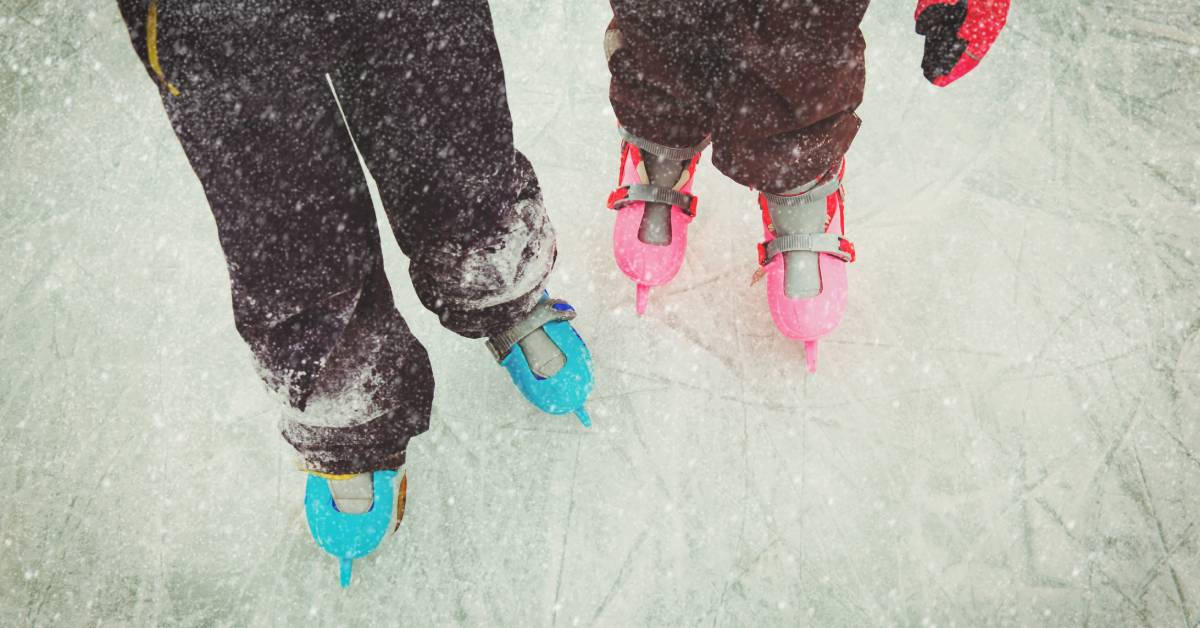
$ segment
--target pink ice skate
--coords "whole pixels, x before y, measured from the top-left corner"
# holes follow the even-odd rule
[[[854,244],[844,238],[844,193],[840,184],[846,165],[843,159],[840,171],[826,180],[801,188],[802,194],[779,195],[762,192],[759,196],[766,240],[759,247],[760,270],[755,274],[755,281],[766,274],[769,306],[775,323],[784,335],[804,342],[808,370],[815,373],[818,340],[833,331],[841,321],[847,302],[847,285],[846,264],[855,260]]]
[[[631,136],[622,129],[621,163],[618,188],[609,195],[608,208],[618,211],[613,236],[614,254],[619,267],[626,275],[637,283],[636,308],[639,315],[645,313],[650,287],[665,285],[674,278],[682,265],[687,244],[688,226],[696,214],[697,198],[690,193],[695,169],[707,140],[695,147],[681,149],[662,146]],[[654,208],[669,210],[669,218],[660,211],[655,215],[646,215]],[[656,233],[646,234],[655,230],[655,220],[661,222]],[[648,173],[647,163],[657,170]],[[674,185],[663,184],[664,179],[672,181]]]

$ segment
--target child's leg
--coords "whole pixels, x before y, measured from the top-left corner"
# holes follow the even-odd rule
[[[714,19],[717,14],[711,1],[611,0],[614,17],[605,34],[605,49],[611,74],[610,100],[618,121],[637,145],[640,138],[661,146],[685,148],[701,145],[710,133],[716,92],[721,78],[720,43],[716,41]],[[653,146],[638,146],[644,151],[653,152]]]
[[[485,0],[459,0],[439,3],[396,3],[394,10],[352,23],[354,46],[347,63],[333,71],[334,82],[356,142],[380,188],[382,200],[400,246],[410,258],[410,272],[417,295],[448,329],[467,337],[489,336],[504,330],[531,310],[541,296],[555,257],[555,239],[534,171],[527,159],[515,150],[501,62]]]
[[[352,45],[345,62],[334,73],[334,81],[358,145],[380,187],[381,197],[398,241],[410,260],[410,275],[419,298],[450,330],[467,337],[487,336],[494,356],[509,372],[516,386],[532,404],[551,414],[576,413],[585,425],[590,423],[582,406],[591,389],[591,361],[586,346],[568,322],[575,312],[564,302],[542,301],[546,280],[555,260],[555,238],[532,165],[514,147],[502,67],[486,0],[457,0],[453,2],[397,3],[391,9],[344,21]]]
[[[659,0],[611,0],[614,16],[605,34],[605,47],[611,75],[610,100],[620,125],[622,139],[618,188],[609,198],[609,207],[617,212],[613,238],[614,256],[620,269],[636,283],[636,309],[640,316],[646,309],[651,288],[671,282],[683,264],[687,244],[688,228],[698,206],[691,190],[699,153],[707,146],[716,96],[722,87],[721,50],[711,23],[721,12],[713,1],[671,2]]]
[[[738,182],[768,192],[781,193],[821,177],[837,167],[861,125],[854,111],[862,99],[865,76],[863,55],[865,46],[859,26],[869,0],[812,0],[800,3],[784,0],[763,0],[756,10],[722,23],[722,39],[729,42],[727,66],[732,81],[720,94],[715,119],[713,165]]]
[[[208,7],[206,14],[184,12],[192,3],[158,2],[155,14],[147,13],[147,4],[130,0],[121,4],[135,48],[159,86],[166,110],[182,146],[207,195],[228,264],[236,326],[256,358],[262,377],[296,409],[284,423],[284,436],[299,451],[309,470],[338,474],[399,467],[409,439],[427,429],[433,385],[428,357],[395,309],[383,270],[374,214],[358,161],[324,76],[322,57],[328,52],[303,40],[304,29],[291,22],[312,17],[261,6],[249,15],[233,4]]]
[[[837,327],[845,312],[848,296],[846,264],[854,259],[854,247],[844,236],[844,198],[841,187],[843,157],[860,125],[854,110],[862,100],[864,79],[863,42],[859,27],[868,0],[813,0],[799,4],[782,0],[764,0],[750,17],[755,25],[731,23],[724,25],[727,40],[737,42],[730,48],[729,67],[733,81],[720,95],[714,134],[713,164],[736,181],[759,190],[765,240],[759,248],[760,276],[766,274],[768,301],[775,323],[786,336],[804,342],[809,369],[815,371],[818,341]]]

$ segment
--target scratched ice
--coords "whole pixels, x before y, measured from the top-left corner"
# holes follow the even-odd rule
[[[605,197],[616,179],[617,145],[601,42],[607,2],[498,1],[494,7],[519,145],[537,166],[560,240],[553,291],[574,301],[598,366],[592,430],[530,409],[479,344],[454,337],[421,308],[406,281],[394,281],[400,307],[429,349],[439,381],[432,428],[410,451],[410,511],[401,529],[346,592],[338,590],[333,561],[313,547],[302,522],[302,478],[274,427],[279,412],[258,381],[231,319],[225,270],[204,196],[122,31],[114,2],[0,1],[0,544],[0,625],[362,625],[1134,625],[1195,626],[1200,617],[1200,20],[1194,0],[1017,2],[1008,31],[976,73],[944,91],[923,82],[909,2],[876,2],[867,15],[868,83],[861,133],[849,156],[847,228],[860,253],[851,270],[852,305],[844,324],[823,346],[820,373],[806,375],[801,349],[775,333],[760,286],[750,287],[759,228],[753,196],[703,165],[695,191],[703,198],[686,265],[641,321],[633,316],[634,289],[612,263]],[[406,262],[388,238],[388,272],[403,279]]]

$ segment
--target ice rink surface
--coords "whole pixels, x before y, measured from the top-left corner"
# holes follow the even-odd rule
[[[861,132],[849,156],[847,229],[860,254],[851,271],[851,308],[841,328],[822,345],[819,374],[806,374],[801,347],[776,333],[760,286],[749,286],[760,228],[754,197],[702,162],[688,261],[673,284],[654,293],[644,320],[633,314],[634,288],[611,261],[611,214],[602,205],[616,178],[618,148],[600,39],[610,14],[606,2],[502,0],[493,3],[519,145],[537,167],[559,238],[559,265],[550,287],[575,303],[598,366],[592,429],[536,412],[520,398],[480,342],[456,338],[420,307],[406,279],[405,262],[389,237],[384,246],[400,309],[429,350],[438,379],[432,428],[409,449],[409,511],[401,529],[376,556],[359,563],[353,588],[338,590],[334,562],[310,542],[302,512],[303,478],[275,427],[280,411],[259,381],[232,323],[226,272],[205,200],[110,1],[0,0],[0,533],[0,625],[973,626],[989,625],[1198,626],[1200,617],[1200,10],[1194,0],[1019,0],[999,44],[974,74],[942,91],[922,80],[910,2],[875,2],[867,14],[868,82]]]

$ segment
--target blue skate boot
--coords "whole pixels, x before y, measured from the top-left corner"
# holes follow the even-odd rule
[[[404,514],[407,484],[405,475],[396,469],[346,475],[309,474],[306,487],[305,510],[309,530],[316,544],[338,560],[341,587],[348,587],[351,581],[353,560],[365,557],[374,552],[386,536],[398,528]]]
[[[574,413],[585,427],[591,427],[591,421],[584,405],[593,387],[592,363],[589,349],[569,323],[576,315],[574,308],[564,301],[551,298],[545,293],[542,299],[528,316],[507,331],[489,338],[487,345],[499,364],[507,370],[516,386],[531,403],[543,411],[552,414]]]

